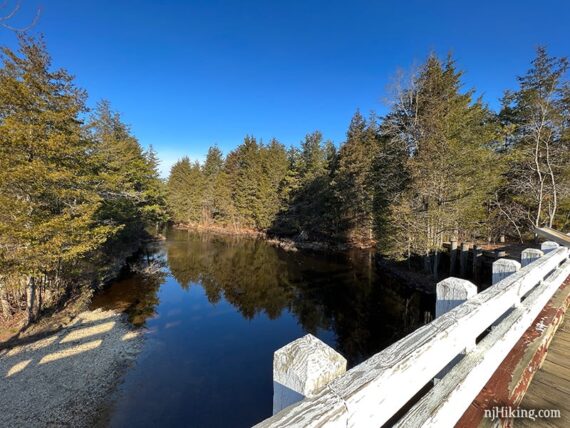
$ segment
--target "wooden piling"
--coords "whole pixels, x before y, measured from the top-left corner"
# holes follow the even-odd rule
[[[470,244],[468,243],[463,242],[461,243],[460,258],[460,276],[463,278],[467,277],[467,271],[468,269],[467,264]]]
[[[450,242],[450,275],[452,275],[455,273],[455,269],[457,254],[457,249],[458,245],[457,240],[453,239]]]
[[[474,245],[472,253],[473,255],[473,264],[472,269],[473,275],[473,279],[475,283],[479,283],[481,280],[481,265],[483,252],[480,246],[476,245]]]

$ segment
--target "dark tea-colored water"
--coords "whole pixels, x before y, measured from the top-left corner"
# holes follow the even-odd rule
[[[112,285],[94,299],[93,307],[125,310],[133,324],[145,327],[145,342],[135,364],[128,372],[109,415],[111,426],[148,427],[248,427],[272,415],[272,358],[275,350],[308,333],[315,335],[346,357],[350,367],[381,350],[418,326],[426,311],[433,311],[433,300],[403,285],[395,283],[376,270],[371,252],[359,251],[330,255],[302,251],[287,252],[259,240],[170,230],[165,241],[149,254],[142,256],[144,260],[164,263],[162,269],[133,275]]]

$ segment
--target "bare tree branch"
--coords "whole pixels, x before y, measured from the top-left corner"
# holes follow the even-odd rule
[[[15,5],[8,13],[3,16],[0,16],[0,26],[12,31],[19,32],[23,32],[27,31],[36,25],[40,18],[41,14],[41,7],[38,8],[34,17],[31,23],[24,27],[14,27],[7,22],[14,17],[21,8],[21,1],[17,1]],[[5,0],[4,2],[0,4],[0,10],[7,8],[9,5],[9,1]]]

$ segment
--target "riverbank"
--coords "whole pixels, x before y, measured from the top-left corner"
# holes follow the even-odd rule
[[[32,323],[27,326],[27,315],[25,307],[16,298],[12,299],[12,312],[7,318],[0,310],[0,350],[7,341],[19,338],[23,334],[27,335],[51,330],[69,321],[80,313],[88,309],[93,294],[99,291],[128,271],[134,271],[144,269],[140,264],[147,263],[138,256],[166,238],[162,234],[145,234],[128,244],[114,248],[107,254],[97,253],[93,258],[83,261],[81,274],[69,279],[66,284],[48,290],[49,294],[37,292],[34,304],[36,314]],[[18,296],[21,301],[25,298],[25,291]]]
[[[237,236],[262,239],[271,245],[282,248],[287,251],[297,251],[301,249],[305,250],[328,251],[340,252],[355,248],[355,249],[370,250],[373,248],[374,244],[366,245],[360,245],[341,242],[325,241],[313,241],[305,239],[302,234],[296,239],[281,237],[269,234],[263,231],[246,228],[231,228],[213,225],[177,224],[173,226],[175,229],[186,230],[202,233],[211,233],[229,236]]]
[[[52,326],[54,330],[45,331],[35,330],[0,346],[0,420],[0,426],[22,427],[39,426],[60,426],[89,427],[98,425],[111,404],[110,399],[117,385],[141,348],[142,338],[139,331],[132,330],[124,315],[113,311],[84,311],[60,327]]]
[[[408,269],[403,263],[381,257],[377,257],[376,251],[371,247],[363,247],[353,246],[343,243],[338,243],[322,241],[318,241],[296,240],[271,236],[263,232],[250,229],[231,229],[213,225],[209,226],[199,225],[180,224],[174,226],[175,229],[191,231],[201,233],[211,233],[226,236],[237,236],[263,240],[270,245],[277,247],[289,252],[295,252],[301,250],[305,250],[329,253],[339,253],[354,250],[369,251],[376,262],[376,266],[397,281],[408,284],[413,288],[419,291],[429,294],[434,294],[436,282],[432,276],[421,271]]]

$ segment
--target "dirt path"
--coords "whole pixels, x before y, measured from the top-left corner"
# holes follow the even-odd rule
[[[141,348],[141,335],[131,329],[123,315],[110,311],[95,310],[81,313],[69,324],[57,332],[37,338],[27,337],[20,343],[9,349],[0,350],[0,427],[34,427],[57,426],[86,427],[93,426],[101,410],[108,407],[108,398]]]

